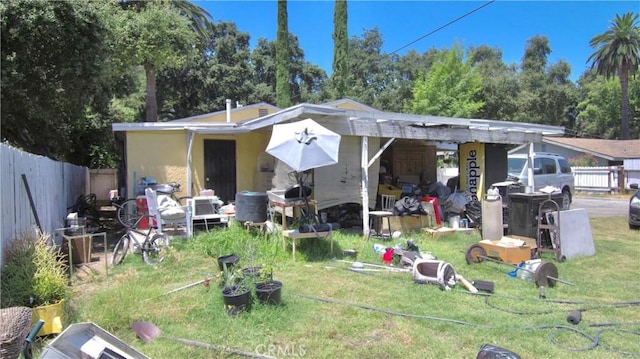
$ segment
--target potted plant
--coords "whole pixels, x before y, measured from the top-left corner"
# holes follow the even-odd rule
[[[259,279],[255,284],[256,295],[260,303],[274,305],[279,305],[281,302],[281,296],[282,282],[273,279],[272,270],[271,272],[270,267],[268,271],[263,271]]]
[[[2,307],[25,306],[33,308],[33,319],[34,323],[42,318],[46,323],[38,333],[39,336],[60,333],[62,329],[62,317],[64,306],[64,301],[71,295],[71,289],[67,273],[67,267],[64,257],[57,248],[50,243],[50,236],[43,233],[37,232],[35,233],[25,233],[10,244],[5,253],[5,263],[1,272],[1,280],[2,294],[1,303]]]
[[[237,270],[228,268],[226,264],[223,264],[223,273],[221,285],[222,287],[222,296],[226,312],[231,315],[235,315],[241,312],[250,310],[252,297],[251,296],[251,289],[247,282],[247,279],[239,272]]]

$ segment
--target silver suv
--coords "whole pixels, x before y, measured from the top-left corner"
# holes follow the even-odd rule
[[[574,191],[574,177],[570,166],[567,160],[563,157],[557,154],[536,152],[533,157],[534,177],[534,191],[539,191],[542,187],[551,186],[557,188],[562,192],[563,196],[562,209],[569,209]],[[527,167],[526,167],[528,154],[508,154],[508,180],[518,181],[522,184],[526,186],[528,182]]]

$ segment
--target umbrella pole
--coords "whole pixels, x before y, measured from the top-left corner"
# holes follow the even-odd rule
[[[302,175],[298,172],[297,171],[298,175],[299,189],[299,193],[300,197],[304,197],[305,201],[305,208],[306,212],[304,217],[307,223],[307,224],[312,225],[311,216],[311,211],[309,203],[308,198],[305,194],[303,188],[303,184]]]

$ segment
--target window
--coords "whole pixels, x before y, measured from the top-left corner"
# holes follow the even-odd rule
[[[554,159],[548,158],[542,158],[541,161],[542,161],[543,173],[546,174],[554,174],[557,172],[556,169],[556,164]]]
[[[561,171],[561,173],[571,173],[572,171],[572,170],[570,165],[566,159],[560,159],[558,160]]]

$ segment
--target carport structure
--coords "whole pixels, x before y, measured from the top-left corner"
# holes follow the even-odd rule
[[[413,163],[412,171],[418,176],[432,180],[436,165],[436,150],[443,147],[457,146],[459,150],[469,146],[481,148],[492,145],[490,156],[473,160],[483,169],[478,172],[483,184],[495,182],[489,177],[493,176],[502,180],[506,177],[506,162],[507,146],[540,142],[543,136],[560,136],[564,134],[563,127],[504,121],[416,115],[380,111],[348,99],[343,99],[319,105],[304,103],[270,113],[275,107],[265,104],[257,104],[255,114],[246,112],[255,105],[232,109],[228,106],[226,111],[161,123],[113,124],[113,132],[125,132],[125,152],[127,180],[136,171],[149,170],[168,165],[156,161],[154,166],[145,165],[145,157],[166,151],[168,146],[174,146],[173,152],[176,157],[170,167],[184,170],[171,175],[160,168],[154,169],[160,179],[180,181],[184,179],[189,196],[194,188],[206,188],[207,174],[201,162],[206,150],[201,142],[211,139],[235,140],[235,162],[236,190],[257,189],[260,173],[259,169],[273,125],[311,118],[321,125],[342,136],[338,164],[316,169],[313,174],[314,195],[320,209],[351,202],[362,203],[363,235],[368,236],[369,208],[374,208],[378,191],[380,160],[384,153],[397,145],[396,153],[402,153],[400,143],[409,144],[426,154]],[[275,161],[271,180],[272,188],[282,188],[286,183],[286,167]],[[466,189],[465,178],[468,162],[461,153],[460,161],[461,189]],[[146,155],[136,155],[131,152],[142,146]],[[504,167],[503,171],[491,169],[495,162],[495,168]],[[143,144],[131,143],[143,139]],[[233,121],[235,112],[239,120]]]

